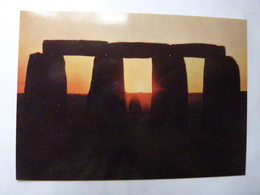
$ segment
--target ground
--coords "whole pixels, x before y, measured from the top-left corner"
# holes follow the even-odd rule
[[[241,99],[238,110],[238,117],[234,123],[222,122],[221,131],[216,133],[204,128],[202,94],[189,94],[189,104],[187,130],[181,132],[175,127],[170,127],[165,124],[156,129],[150,130],[149,125],[149,112],[143,112],[127,115],[124,125],[119,128],[113,128],[106,123],[102,124],[103,119],[91,120],[86,119],[85,109],[86,95],[68,95],[68,111],[66,120],[56,120],[51,114],[47,116],[42,114],[38,108],[27,110],[24,94],[18,94],[17,105],[17,179],[28,180],[91,180],[146,179],[177,178],[240,175],[245,174],[246,138],[246,92],[241,92]],[[229,121],[234,116],[225,115],[224,121]]]

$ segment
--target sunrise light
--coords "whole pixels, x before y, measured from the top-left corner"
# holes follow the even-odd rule
[[[124,75],[125,87],[125,91],[129,93],[140,93],[138,92],[145,93],[151,93],[152,91],[152,62],[150,58],[146,59],[124,59]]]

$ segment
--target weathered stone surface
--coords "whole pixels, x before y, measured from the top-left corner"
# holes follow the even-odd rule
[[[107,53],[108,47],[108,43],[104,41],[94,41],[76,40],[45,40],[43,43],[43,53],[66,55],[75,55],[94,56],[101,55]]]
[[[66,108],[67,88],[65,68],[65,63],[63,57],[59,55],[55,56],[51,55],[37,53],[35,54],[31,54],[29,60],[27,70],[25,89],[25,93],[27,101],[27,106],[34,109],[37,113],[43,111],[43,114],[50,115],[54,116],[58,118],[64,118],[66,113]]]
[[[152,59],[153,67],[152,73],[153,79],[152,88],[153,86],[153,92],[151,108],[151,118],[150,122],[151,124],[151,128],[168,128],[175,129],[180,131],[184,130],[187,123],[187,112],[188,100],[187,79],[185,63],[183,57],[180,55],[173,55],[166,57],[155,57]]]
[[[115,56],[117,56],[125,58],[148,58],[160,55],[169,55],[170,47],[168,44],[149,43],[135,42],[129,43],[131,42],[119,42],[117,43],[110,43],[109,46],[110,51],[110,55]]]
[[[108,131],[112,130],[114,131],[121,130],[126,127],[125,123],[126,111],[127,113],[126,107],[123,72],[123,58],[113,58],[105,56],[101,57],[95,57],[91,85],[89,93],[88,93],[86,109],[89,119],[95,121],[94,128],[98,130],[104,131]]]
[[[171,52],[179,52],[184,57],[197,57],[202,58],[219,57],[224,57],[225,55],[225,48],[224,46],[220,46],[208,44],[190,43],[192,44],[181,44],[171,45]]]

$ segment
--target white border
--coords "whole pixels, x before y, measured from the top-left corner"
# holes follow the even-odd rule
[[[117,0],[93,0],[89,1],[79,0],[67,1],[55,0],[30,1],[0,0],[0,7],[0,95],[0,159],[0,194],[12,195],[15,194],[36,195],[47,194],[90,194],[94,195],[99,194],[109,195],[124,194],[147,194],[151,195],[160,194],[246,194],[260,194],[260,157],[260,95],[259,91],[260,87],[260,62],[259,58],[260,44],[260,0],[191,0],[187,1],[171,0],[133,0],[129,1]],[[19,29],[19,10],[75,11],[94,11],[142,13],[150,13],[182,15],[205,16],[247,19],[248,23],[248,92],[248,132],[247,155],[247,165],[246,176],[191,179],[155,180],[115,181],[99,181],[45,182],[15,181],[15,170],[16,102],[18,51]]]

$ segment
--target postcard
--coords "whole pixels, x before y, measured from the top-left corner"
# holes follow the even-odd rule
[[[49,12],[42,11],[20,11],[20,28],[17,105],[16,180],[120,180],[188,178],[245,175],[246,161],[247,88],[247,20],[235,19],[169,15],[118,13]]]

